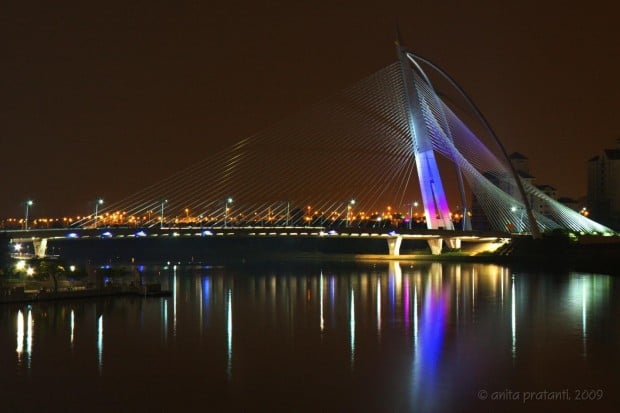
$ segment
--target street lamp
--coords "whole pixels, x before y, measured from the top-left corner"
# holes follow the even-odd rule
[[[228,226],[227,225],[228,209],[229,207],[227,206],[233,202],[233,199],[230,197],[228,197],[225,202],[224,221],[224,227]]]
[[[29,211],[29,207],[33,205],[33,201],[31,200],[27,200],[25,203],[25,212],[24,229],[27,230],[28,230],[28,221]]]
[[[412,229],[413,213],[413,208],[416,208],[416,210],[418,206],[418,202],[416,201],[413,202],[408,205],[410,206],[409,217],[410,217],[409,222],[408,229],[410,230]]]
[[[347,207],[346,216],[346,227],[349,227],[350,225],[350,217],[352,214],[352,209],[356,202],[355,199],[351,199]]]
[[[167,202],[168,204],[168,200],[166,199],[161,201],[161,210],[160,225],[160,229],[164,228],[163,227],[164,219],[164,207]]]
[[[96,200],[95,204],[94,223],[94,228],[97,228],[98,210],[100,204],[101,206],[104,202],[103,199],[100,198]]]
[[[524,232],[523,216],[525,211],[526,210],[522,207],[511,206],[511,212],[515,213],[515,218],[516,224],[517,224],[515,228],[518,233],[520,233]],[[521,210],[520,218],[519,218],[516,213],[520,210]]]

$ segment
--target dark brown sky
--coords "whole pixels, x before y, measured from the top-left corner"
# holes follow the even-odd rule
[[[586,161],[620,136],[617,123],[620,106],[620,28],[613,2],[567,2],[427,1],[255,1],[251,2],[171,1],[107,1],[95,2],[4,2],[0,7],[0,129],[2,190],[0,216],[21,216],[25,198],[35,199],[37,215],[90,212],[95,197],[117,200],[318,101],[394,61],[395,24],[398,19],[407,47],[443,66],[471,94],[509,150],[528,155],[537,182],[555,185],[563,196],[585,195]]]

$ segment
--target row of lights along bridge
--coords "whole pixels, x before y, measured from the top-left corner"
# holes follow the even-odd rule
[[[276,213],[269,210],[264,213],[243,214],[231,215],[233,198],[227,197],[221,211],[211,216],[190,214],[190,208],[184,208],[182,213],[170,216],[165,216],[168,200],[162,200],[157,211],[149,210],[145,215],[129,215],[123,211],[99,213],[99,209],[104,205],[104,200],[100,198],[95,199],[93,215],[57,218],[42,218],[30,219],[31,210],[35,204],[31,199],[24,201],[24,218],[9,218],[1,221],[1,226],[6,229],[59,228],[78,226],[83,223],[89,227],[132,226],[137,227],[158,225],[162,227],[182,226],[275,225],[314,225],[361,226],[404,226],[410,229],[419,225],[425,225],[424,213],[418,212],[418,201],[403,206],[408,207],[408,214],[394,211],[390,205],[382,212],[367,213],[363,211],[355,211],[356,200],[352,199],[346,204],[346,209],[338,208],[331,210],[314,210],[311,206],[291,210],[288,205],[285,212]],[[461,222],[462,215],[459,211],[450,215],[455,223]]]

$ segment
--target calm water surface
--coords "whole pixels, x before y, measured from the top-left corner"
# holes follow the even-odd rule
[[[620,402],[618,375],[620,364],[620,284],[614,276],[580,273],[526,273],[495,265],[392,263],[303,263],[292,265],[217,267],[146,267],[146,279],[157,281],[174,293],[168,298],[127,298],[0,306],[1,411],[15,412],[54,411],[354,411],[411,411],[422,412],[485,411],[613,411]]]

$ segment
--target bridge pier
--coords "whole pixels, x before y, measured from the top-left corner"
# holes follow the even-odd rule
[[[387,239],[389,254],[391,256],[399,256],[400,254],[400,247],[402,243],[402,236],[399,235],[397,236],[388,237]]]
[[[34,253],[36,257],[41,258],[45,257],[46,253],[48,239],[46,238],[33,238],[32,242],[33,244],[34,249]]]
[[[442,250],[443,243],[443,239],[441,238],[435,238],[431,239],[428,239],[427,242],[431,250],[432,255],[440,255]]]
[[[449,248],[454,249],[461,249],[461,239],[459,238],[447,238],[446,241]]]

